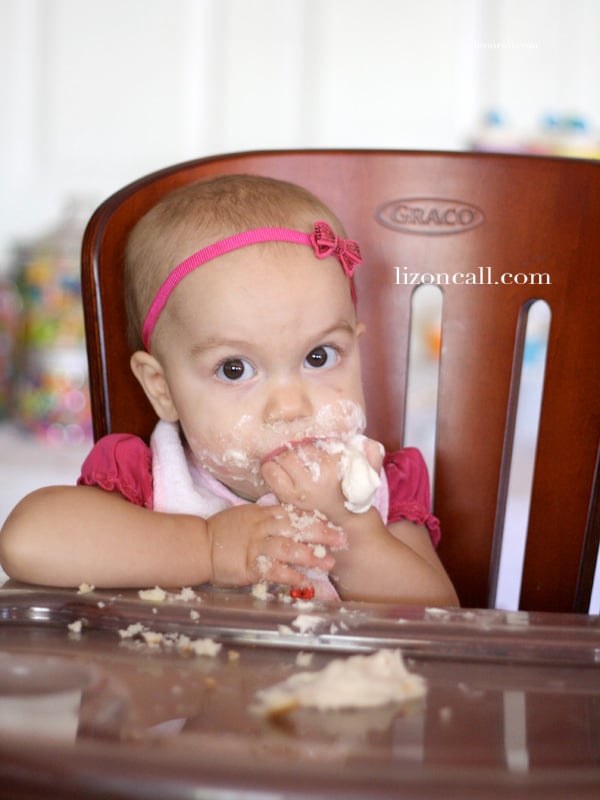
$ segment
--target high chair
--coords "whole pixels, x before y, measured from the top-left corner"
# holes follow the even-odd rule
[[[99,207],[88,224],[82,245],[82,281],[95,438],[110,432],[132,432],[147,438],[157,420],[130,370],[123,296],[123,255],[127,236],[138,219],[166,193],[186,183],[224,173],[256,173],[293,181],[313,191],[339,215],[351,237],[359,241],[365,264],[356,272],[359,318],[366,323],[362,354],[369,434],[391,450],[403,446],[412,298],[418,280],[440,284],[443,300],[435,440],[433,508],[442,525],[441,557],[454,583],[463,606],[482,607],[494,604],[528,310],[535,300],[544,300],[550,308],[549,339],[519,607],[525,610],[588,611],[600,531],[598,452],[600,425],[600,163],[554,158],[488,154],[431,152],[315,150],[242,153],[201,159],[157,171],[119,190]]]

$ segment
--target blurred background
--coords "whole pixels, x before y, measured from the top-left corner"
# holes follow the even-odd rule
[[[98,203],[125,184],[149,172],[180,161],[225,152],[250,149],[336,147],[462,150],[483,149],[600,158],[600,2],[596,0],[233,0],[0,0],[0,524],[21,496],[40,485],[74,481],[91,441],[78,269],[79,246],[84,225]],[[432,390],[418,386],[412,443],[418,444],[429,417]],[[433,323],[425,303],[420,351],[426,375]],[[531,352],[543,360],[543,347]]]

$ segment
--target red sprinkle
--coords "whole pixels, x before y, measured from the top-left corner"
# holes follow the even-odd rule
[[[315,591],[313,586],[307,586],[305,587],[292,587],[290,591],[291,598],[305,600],[310,600],[315,596]]]

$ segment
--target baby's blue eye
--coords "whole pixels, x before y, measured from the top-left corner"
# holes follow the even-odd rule
[[[234,358],[225,361],[220,364],[216,372],[217,377],[225,381],[246,381],[252,378],[257,372],[248,360],[240,358]]]
[[[313,349],[307,356],[305,360],[305,366],[312,368],[320,368],[333,366],[339,358],[339,353],[335,348],[327,345],[323,345]]]

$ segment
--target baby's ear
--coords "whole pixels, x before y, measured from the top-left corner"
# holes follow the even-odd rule
[[[179,419],[162,366],[154,356],[144,351],[137,351],[131,356],[130,366],[133,373],[140,384],[159,418],[166,421],[174,422]]]

